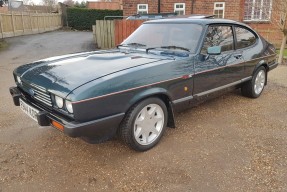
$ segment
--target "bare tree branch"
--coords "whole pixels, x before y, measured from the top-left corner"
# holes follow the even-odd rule
[[[280,64],[283,62],[284,50],[286,46],[287,34],[287,0],[273,0],[272,6],[273,4],[272,11],[272,19],[271,21],[274,25],[278,27],[278,29],[282,32],[283,36],[279,55],[278,62]]]

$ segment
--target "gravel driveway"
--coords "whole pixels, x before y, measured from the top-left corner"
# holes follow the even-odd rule
[[[287,191],[287,66],[281,66],[269,74],[269,82],[260,98],[256,99],[250,99],[241,96],[239,91],[232,92],[177,115],[176,119],[177,129],[168,129],[159,145],[149,151],[142,153],[132,151],[116,139],[101,144],[91,145],[79,139],[69,138],[53,128],[40,128],[17,107],[13,106],[8,88],[14,85],[12,74],[13,69],[21,64],[46,57],[81,51],[93,50],[92,34],[88,32],[68,32],[58,31],[38,35],[19,37],[7,39],[10,46],[8,50],[0,53],[0,192],[13,191],[138,191],[258,191]]]

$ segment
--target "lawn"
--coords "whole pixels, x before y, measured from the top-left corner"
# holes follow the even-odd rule
[[[287,49],[285,49],[284,52],[284,57],[287,57]],[[279,54],[280,50],[276,50],[277,54]]]

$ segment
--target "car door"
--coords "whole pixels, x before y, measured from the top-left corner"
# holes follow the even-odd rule
[[[194,78],[194,84],[193,95],[201,96],[225,87],[239,80],[243,77],[244,73],[244,60],[242,56],[242,51],[237,51],[234,49],[235,45],[234,40],[234,31],[232,25],[212,25],[208,26],[206,34],[201,51],[201,52],[195,62],[194,67],[195,71]],[[221,46],[221,54],[217,55],[208,55],[207,52],[208,47],[212,47],[215,46]]]

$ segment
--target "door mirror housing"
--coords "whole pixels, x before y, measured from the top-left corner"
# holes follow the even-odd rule
[[[221,46],[214,46],[212,47],[208,47],[207,52],[208,55],[220,55],[221,53]]]

